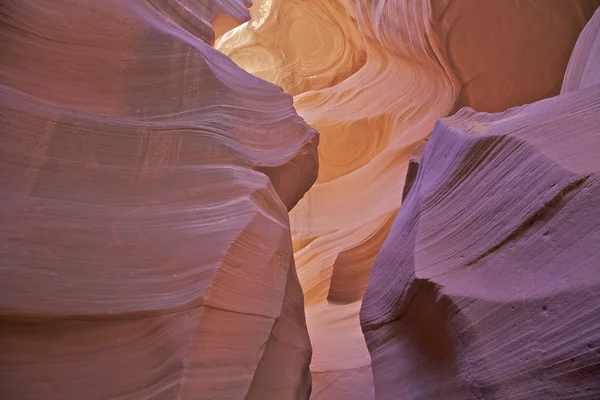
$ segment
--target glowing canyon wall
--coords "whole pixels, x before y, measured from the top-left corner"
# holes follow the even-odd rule
[[[249,400],[494,399],[599,398],[599,280],[598,157],[600,150],[600,25],[599,0],[32,0],[3,0],[0,11],[0,398],[31,400],[245,399]]]
[[[418,143],[430,135],[437,118],[450,115],[466,104],[480,111],[495,112],[558,94],[569,58],[578,35],[598,5],[598,1],[497,1],[493,0],[293,1],[255,1],[252,21],[224,35],[215,46],[248,71],[281,86],[294,97],[294,104],[300,116],[320,132],[319,157],[320,167],[318,180],[290,215],[297,269],[305,297],[307,322],[314,353],[311,365],[314,399],[368,399],[374,397],[371,362],[358,321],[358,315],[371,268],[398,212],[410,157]]]

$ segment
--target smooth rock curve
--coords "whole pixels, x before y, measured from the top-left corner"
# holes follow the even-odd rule
[[[600,252],[600,201],[600,85],[596,84],[600,71],[588,71],[576,85],[565,81],[570,89],[566,94],[496,114],[478,113],[468,108],[438,122],[422,157],[417,177],[373,266],[361,312],[361,323],[372,359],[376,399],[484,398],[489,399],[597,399],[600,395]],[[579,71],[589,63],[580,50],[589,46],[591,32],[597,32],[598,11],[582,34],[567,71]]]
[[[227,11],[224,22],[250,17],[242,1],[57,0],[53,1],[16,0],[3,2],[0,8],[0,138],[0,260],[0,394],[7,399],[233,399],[308,399],[312,385],[308,367],[312,355],[303,311],[303,297],[294,266],[288,213],[316,179],[318,134],[294,113],[291,97],[277,87],[248,74],[209,45],[216,35],[210,22]]]
[[[311,368],[314,384],[313,399],[345,399],[366,400],[374,398],[370,360],[359,325],[358,311],[372,265],[401,204],[404,180],[415,146],[430,135],[437,119],[451,114],[464,104],[480,111],[497,111],[558,94],[569,56],[578,35],[598,4],[597,0],[547,1],[511,0],[389,0],[385,1],[343,0],[300,1],[290,0],[258,0],[251,9],[252,20],[221,37],[216,46],[245,69],[281,86],[294,96],[294,105],[307,122],[321,133],[319,152],[320,169],[317,182],[290,215],[298,273],[305,294],[307,321],[314,352]]]

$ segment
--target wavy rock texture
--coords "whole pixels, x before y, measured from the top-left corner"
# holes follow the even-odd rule
[[[228,33],[215,46],[252,74],[284,87],[285,91],[293,95],[312,90],[323,89],[339,83],[362,67],[366,60],[366,54],[359,30],[348,14],[342,0],[319,1],[315,0],[256,0],[250,10],[251,22]]]
[[[365,400],[373,397],[370,360],[359,325],[358,314],[372,263],[389,230],[400,203],[403,181],[397,178],[405,175],[409,158],[415,145],[430,133],[436,118],[446,114],[453,105],[453,84],[438,61],[429,39],[429,4],[419,1],[366,4],[359,2],[346,9],[341,1],[310,2],[275,1],[262,3],[256,24],[252,22],[225,35],[216,46],[247,70],[282,85],[285,91],[296,94],[295,105],[300,115],[322,134],[319,150],[320,168],[318,182],[290,214],[298,272],[304,291],[308,326],[314,353],[311,365],[315,400],[340,398]],[[301,42],[293,32],[301,29],[311,34]],[[270,65],[276,65],[272,72],[266,71]],[[418,40],[400,40],[411,36]]]
[[[562,95],[497,114],[477,113],[468,107],[438,123],[425,149],[415,182],[373,267],[361,312],[361,323],[372,359],[377,399],[457,399],[474,398],[497,399],[600,399],[600,243],[600,93],[600,69],[593,67],[597,60],[600,10],[582,33],[569,65]]]
[[[314,351],[311,367],[314,387],[313,398],[329,400],[338,398],[364,400],[374,397],[370,361],[359,325],[358,313],[370,270],[400,206],[404,182],[413,148],[430,134],[436,120],[465,103],[479,110],[498,111],[558,93],[570,53],[581,30],[599,2],[585,0],[544,2],[519,0],[500,1],[460,0],[317,1],[263,0],[251,7],[252,21],[224,35],[215,46],[246,70],[281,86],[294,96],[294,106],[307,122],[321,133],[319,152],[320,169],[317,182],[290,215],[297,268],[305,297],[308,328]],[[516,82],[510,88],[503,82]]]
[[[0,392],[5,399],[307,399],[312,381],[307,367],[312,354],[303,312],[303,297],[293,262],[288,212],[317,178],[317,133],[295,114],[290,97],[275,86],[246,73],[209,45],[215,36],[209,21],[217,20],[222,28],[235,19],[249,18],[242,1],[202,2],[198,1],[88,0],[26,1],[4,1],[0,7],[0,113],[1,120],[0,173]]]

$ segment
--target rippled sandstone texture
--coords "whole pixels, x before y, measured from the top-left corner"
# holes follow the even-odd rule
[[[410,157],[415,147],[430,134],[437,118],[449,115],[465,104],[481,111],[498,111],[558,94],[569,56],[579,33],[600,2],[593,0],[432,0],[400,0],[376,1],[354,0],[259,0],[254,3],[251,22],[224,35],[215,46],[246,70],[279,85],[294,96],[294,104],[299,114],[322,134],[319,150],[320,169],[317,182],[290,215],[298,273],[305,295],[307,322],[314,352],[311,365],[314,399],[346,399],[367,400],[374,397],[370,360],[359,324],[358,314],[371,267],[399,209]]]
[[[209,45],[215,36],[210,22],[225,30],[234,20],[249,19],[248,11],[241,1],[14,0],[1,2],[0,13],[0,227],[0,396],[4,399],[131,399],[307,399],[311,383],[308,365],[312,354],[303,312],[303,297],[294,266],[287,213],[314,182],[317,171],[317,133],[295,114],[290,97],[275,86],[246,73]]]
[[[439,120],[423,154],[416,179],[377,258],[370,277],[361,312],[361,323],[371,355],[377,399],[454,399],[479,398],[504,400],[529,399],[600,399],[600,157],[600,11],[596,12],[582,33],[573,52],[559,96],[495,114],[481,113],[465,108],[452,117]]]

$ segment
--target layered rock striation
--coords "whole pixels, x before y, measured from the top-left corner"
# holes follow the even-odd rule
[[[221,37],[216,46],[246,70],[277,84],[294,96],[294,104],[300,115],[321,133],[319,152],[320,169],[317,182],[290,215],[298,273],[305,296],[307,322],[314,352],[311,366],[314,386],[313,399],[347,399],[366,400],[374,397],[370,357],[365,347],[358,316],[370,270],[400,208],[404,181],[415,147],[430,134],[437,119],[452,114],[466,104],[479,111],[496,112],[558,94],[569,57],[579,33],[598,5],[599,1],[456,0],[324,1],[258,0],[251,9],[253,20]]]
[[[55,0],[6,0],[0,7],[0,118],[0,393],[10,399],[308,399],[505,399],[598,398],[598,286],[598,139],[600,107],[600,13],[585,26],[600,0],[305,0],[256,0],[213,0]]]
[[[453,116],[439,121],[424,151],[415,181],[373,266],[361,313],[361,322],[371,357],[377,399],[457,399],[474,398],[497,399],[596,399],[600,397],[600,217],[600,93],[598,59],[600,47],[600,11],[596,13],[582,33],[570,59],[561,95],[492,115],[465,108]]]
[[[288,213],[316,179],[318,134],[294,112],[291,97],[275,86],[247,73],[209,45],[232,21],[250,18],[243,1],[46,1],[18,0],[3,2],[0,8],[0,139],[0,362],[0,397],[8,399],[287,399],[307,399],[312,383],[308,367],[312,355],[303,311],[303,296],[294,265]]]

